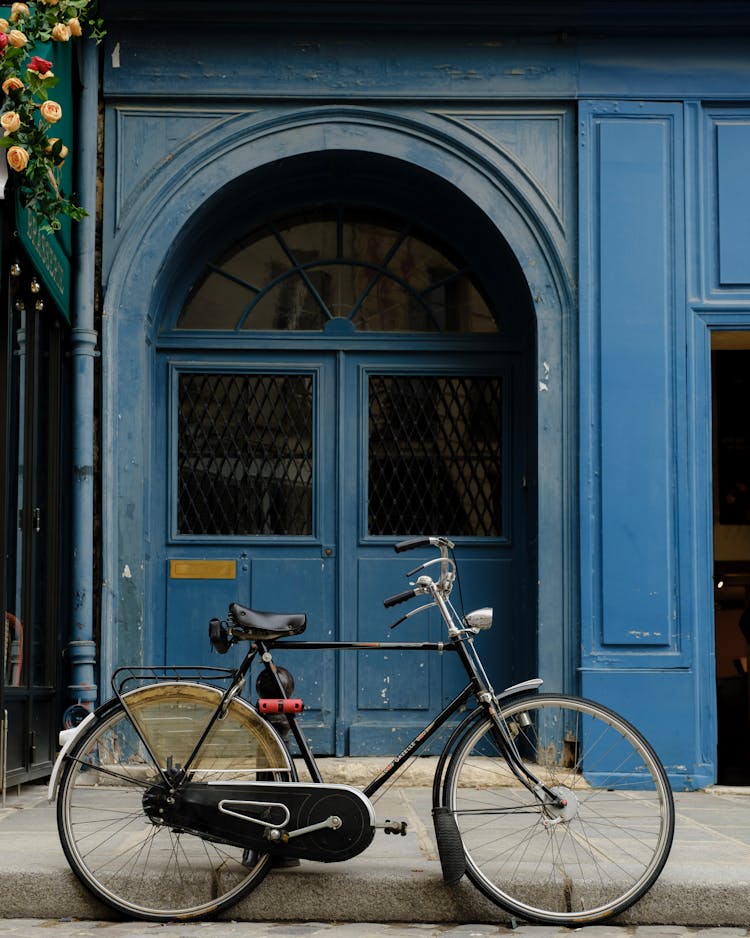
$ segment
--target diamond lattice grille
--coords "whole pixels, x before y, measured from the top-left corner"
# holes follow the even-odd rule
[[[178,533],[194,535],[308,535],[313,533],[312,501],[313,481],[312,404],[313,394],[312,377],[303,375],[190,373],[179,375],[178,458]]]
[[[371,535],[444,534],[455,536],[499,536],[503,534],[502,493],[502,378],[498,376],[409,376],[371,375],[369,383],[369,479],[368,530]]]

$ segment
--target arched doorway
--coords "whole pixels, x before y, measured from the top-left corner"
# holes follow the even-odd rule
[[[447,533],[458,541],[466,603],[495,606],[497,626],[490,640],[498,684],[532,673],[535,657],[535,573],[529,547],[537,521],[526,494],[534,466],[535,422],[530,371],[534,348],[533,313],[528,288],[511,250],[487,220],[455,187],[397,160],[341,151],[287,160],[244,177],[206,208],[194,226],[194,272],[157,341],[155,465],[166,470],[153,490],[155,517],[163,526],[158,549],[167,571],[164,591],[155,598],[165,661],[191,663],[206,658],[205,624],[235,599],[261,609],[308,612],[308,638],[384,640],[395,617],[382,608],[382,596],[404,589],[404,564],[391,551],[397,538],[418,533]],[[320,752],[393,752],[458,686],[451,662],[415,653],[389,654],[299,655],[288,661],[307,706],[305,726]],[[401,625],[399,640],[440,640],[440,623],[431,612]]]

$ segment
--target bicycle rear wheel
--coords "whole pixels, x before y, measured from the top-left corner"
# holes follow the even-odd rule
[[[127,709],[117,702],[103,712],[70,751],[58,794],[58,829],[64,852],[76,875],[93,894],[122,914],[151,921],[193,920],[214,914],[238,901],[262,881],[269,868],[270,858],[229,846],[160,823],[144,807],[169,794],[162,775],[183,766],[215,711],[222,694],[216,687],[177,681],[140,688],[125,695]],[[205,781],[253,781],[258,777],[281,782],[295,778],[294,769],[285,746],[265,721],[243,700],[233,699],[224,717],[215,723],[190,769],[191,777]]]
[[[674,805],[668,778],[654,750],[634,727],[610,710],[591,701],[562,695],[539,695],[518,699],[503,706],[503,715],[520,756],[528,770],[565,801],[565,807],[542,806],[541,800],[519,782],[505,761],[496,726],[487,717],[471,727],[456,749],[446,776],[443,800],[455,817],[464,848],[468,877],[486,896],[515,915],[534,922],[572,926],[602,921],[631,906],[651,887],[664,866],[671,847],[674,827]]]

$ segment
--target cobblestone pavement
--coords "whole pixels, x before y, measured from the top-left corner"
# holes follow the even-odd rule
[[[584,938],[711,938],[750,938],[750,929],[733,927],[691,928],[680,926],[629,926],[601,925],[578,929],[569,929],[547,926],[520,925],[514,929],[497,925],[393,924],[358,923],[310,923],[288,924],[233,922],[213,922],[186,924],[154,924],[142,922],[114,922],[70,920],[0,919],[0,938],[131,938],[244,938],[569,938],[577,934]]]

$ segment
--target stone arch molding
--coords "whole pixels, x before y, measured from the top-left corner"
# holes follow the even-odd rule
[[[169,273],[169,256],[193,213],[230,183],[260,167],[283,158],[329,150],[353,150],[398,158],[439,175],[459,188],[489,216],[517,256],[538,305],[557,307],[568,304],[572,265],[569,206],[563,206],[558,191],[565,191],[570,159],[563,143],[565,109],[545,114],[508,110],[394,111],[390,113],[357,107],[325,107],[285,112],[249,111],[180,112],[173,109],[158,114],[161,129],[148,155],[133,161],[128,155],[146,150],[143,134],[150,131],[154,110],[117,108],[117,138],[116,169],[105,227],[109,234],[106,257],[108,308],[120,309],[122,292],[131,294],[137,280],[145,287],[139,305],[157,319],[162,291],[148,297],[154,278],[140,278],[145,266]],[[544,127],[542,140],[551,152],[545,179],[536,164],[531,172],[527,165],[535,148],[525,146],[517,125]],[[502,139],[504,130],[515,146]],[[551,287],[557,296],[547,296]]]
[[[334,150],[352,150],[398,158],[430,172],[455,185],[485,213],[512,248],[529,284],[537,313],[538,451],[545,454],[538,467],[539,565],[547,574],[540,584],[538,601],[539,667],[550,687],[571,687],[576,661],[565,662],[559,648],[574,648],[576,576],[573,551],[575,511],[565,507],[575,489],[575,368],[562,369],[563,360],[575,362],[572,276],[574,240],[569,231],[561,234],[559,203],[551,208],[549,196],[520,164],[514,165],[513,148],[488,138],[487,111],[481,129],[474,125],[475,109],[458,119],[455,106],[449,112],[322,106],[294,110],[214,112],[200,134],[195,132],[196,113],[180,142],[142,174],[139,191],[109,191],[105,219],[103,350],[103,529],[119,533],[104,544],[104,571],[102,668],[105,674],[124,657],[132,659],[144,642],[148,579],[165,571],[150,571],[145,553],[151,525],[148,491],[151,451],[153,338],[172,295],[171,279],[184,273],[191,242],[181,234],[191,229],[190,222],[227,184],[283,158]],[[560,179],[568,174],[573,192],[571,147],[568,167],[551,167]],[[129,156],[122,146],[116,157],[119,164]],[[117,168],[115,190],[126,177]]]

